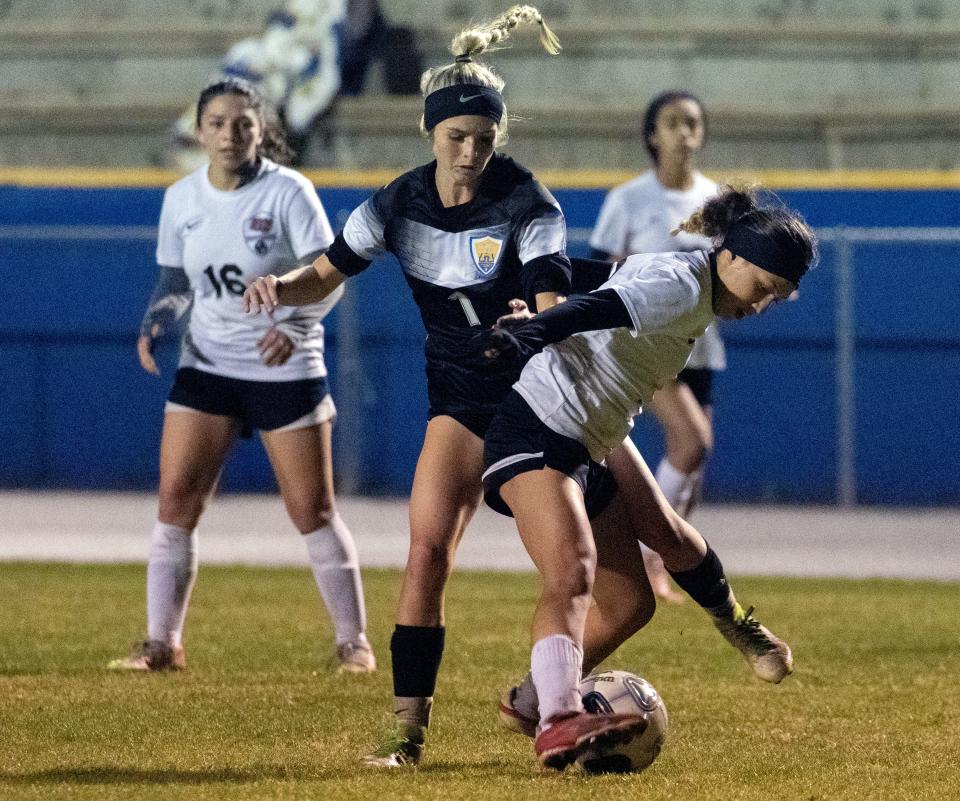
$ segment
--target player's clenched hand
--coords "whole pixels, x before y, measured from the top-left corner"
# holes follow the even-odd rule
[[[531,318],[533,315],[524,300],[518,299],[511,299],[508,304],[512,312],[498,318],[495,324],[494,328],[510,328],[522,324]]]
[[[547,331],[540,315],[530,315],[524,320],[519,320],[509,327],[496,327],[477,333],[473,341],[474,353],[481,356],[489,364],[495,364],[504,368],[522,368],[531,358],[542,350],[547,343]]]
[[[267,366],[279,366],[285,364],[293,353],[295,346],[294,342],[280,329],[273,327],[264,335],[258,343],[262,362]]]
[[[492,328],[482,333],[478,338],[478,345],[485,359],[505,364],[515,359],[522,346],[514,335],[508,330],[504,328]]]
[[[159,376],[160,372],[153,356],[153,352],[157,336],[159,335],[160,329],[159,324],[154,324],[151,328],[149,334],[141,335],[138,339],[137,346],[137,350],[140,363],[143,369],[152,375]]]
[[[493,328],[477,334],[474,340],[475,352],[479,352],[488,363],[506,369],[512,368],[520,369],[537,353],[544,347],[544,342],[535,322],[529,322],[512,330],[501,328]]]
[[[269,314],[273,312],[279,305],[279,279],[272,274],[258,278],[248,285],[242,297],[242,305],[244,312],[253,313],[263,312]]]

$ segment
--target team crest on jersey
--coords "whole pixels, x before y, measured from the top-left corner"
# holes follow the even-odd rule
[[[275,221],[271,212],[260,212],[244,221],[243,230],[244,238],[247,244],[254,253],[261,257],[266,256],[276,243],[277,237]]]
[[[489,236],[482,237],[470,237],[471,254],[474,264],[481,275],[488,276],[495,270],[503,247],[503,240]]]

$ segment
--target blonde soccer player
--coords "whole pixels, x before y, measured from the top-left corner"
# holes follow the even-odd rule
[[[496,149],[506,141],[508,117],[503,95],[504,83],[479,57],[523,23],[538,24],[543,47],[554,54],[559,44],[534,7],[516,6],[490,22],[460,32],[451,42],[452,62],[426,71],[420,80],[424,101],[420,132],[431,140],[434,160],[395,179],[354,211],[328,252],[311,266],[284,277],[267,276],[249,286],[245,300],[248,309],[272,314],[278,307],[320,301],[387,251],[396,256],[419,310],[427,333],[425,348],[429,410],[426,431],[416,470],[410,502],[410,544],[391,642],[395,728],[365,762],[373,768],[393,768],[421,762],[445,640],[444,593],[456,547],[482,499],[483,436],[513,382],[513,370],[492,365],[473,354],[473,336],[510,311],[510,300],[522,297],[534,311],[548,309],[570,291],[565,222],[558,203],[529,171]]]

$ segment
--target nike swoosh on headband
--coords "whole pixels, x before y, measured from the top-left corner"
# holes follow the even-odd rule
[[[459,100],[460,103],[465,103],[469,101],[483,96],[481,92],[481,94],[477,94],[468,96],[460,95]]]

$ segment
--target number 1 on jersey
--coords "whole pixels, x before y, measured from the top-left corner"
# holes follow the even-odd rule
[[[460,291],[456,291],[447,297],[450,300],[459,300],[462,309],[470,326],[475,327],[481,326],[480,320],[476,312],[470,299]]]

